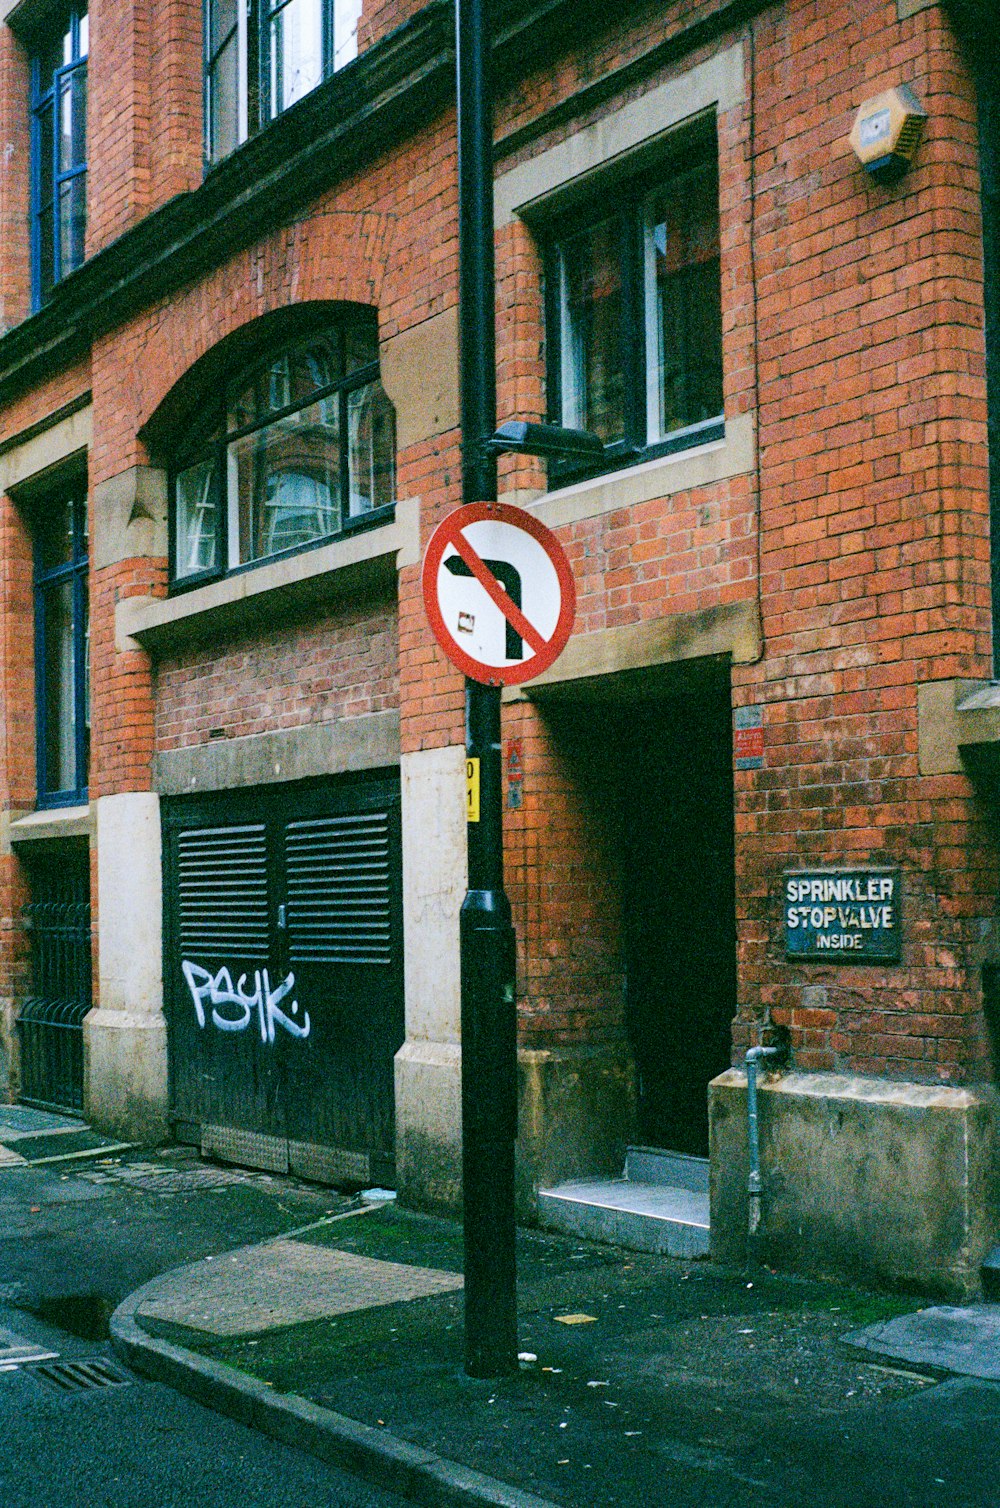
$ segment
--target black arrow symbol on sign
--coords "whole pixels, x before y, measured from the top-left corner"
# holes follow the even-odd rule
[[[504,588],[517,608],[521,611],[521,573],[509,562],[483,558],[483,563]],[[505,619],[505,655],[508,660],[521,660],[524,656],[523,641],[509,621]],[[474,574],[468,565],[457,554],[448,557],[443,563],[450,574],[462,578],[472,578]]]

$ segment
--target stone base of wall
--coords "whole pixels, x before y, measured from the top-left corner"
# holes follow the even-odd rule
[[[20,1059],[16,1023],[18,1003],[9,998],[2,998],[0,1002],[0,1103],[12,1103],[16,1101],[20,1087],[20,1078],[19,1069]]]
[[[93,1009],[84,1020],[84,1113],[89,1123],[100,1133],[146,1144],[164,1141],[169,1135],[166,1025],[164,1019],[113,1010]]]
[[[635,1064],[629,1049],[623,1044],[609,1047],[566,1047],[542,1050],[524,1050],[519,1053],[519,1134],[517,1154],[517,1199],[519,1219],[533,1221],[537,1211],[537,1190],[579,1176],[622,1175],[626,1144],[635,1138],[636,1114]]]
[[[626,1143],[633,1137],[635,1124],[635,1074],[631,1055],[625,1046],[606,1048],[567,1048],[519,1051],[519,1135],[517,1151],[516,1191],[518,1219],[531,1222],[536,1215],[537,1189],[579,1175],[621,1174]],[[400,1201],[417,1208],[457,1213],[461,1206],[461,1050],[456,1044],[410,1042],[397,1053],[395,1063],[396,1101],[397,1185]]]
[[[395,1056],[396,1178],[399,1200],[413,1208],[455,1214],[461,1206],[461,1050],[457,1044],[425,1041],[406,1042]]]
[[[764,1262],[784,1269],[951,1296],[966,1296],[979,1290],[979,1265],[1000,1230],[996,1168],[999,1098],[990,1088],[975,1091],[823,1074],[769,1074],[758,1084],[762,1182],[760,1254]],[[732,1069],[713,1081],[709,1090],[711,1153],[711,1252],[714,1259],[733,1265],[746,1260],[748,1205],[746,1072]]]

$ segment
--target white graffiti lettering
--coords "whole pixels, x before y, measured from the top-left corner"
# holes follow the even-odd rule
[[[211,1020],[219,1031],[238,1032],[247,1029],[256,1011],[262,1043],[274,1044],[277,1024],[296,1038],[308,1038],[311,1028],[309,1013],[305,1011],[301,1022],[295,1019],[300,1011],[297,1000],[290,1001],[287,1013],[278,1007],[295,989],[295,976],[291,972],[278,984],[272,988],[268,970],[254,971],[252,989],[247,988],[248,975],[242,974],[235,986],[229,968],[223,967],[214,975],[199,965],[183,960],[182,970],[191,994],[199,1027],[206,1026],[206,1005],[211,1006]]]

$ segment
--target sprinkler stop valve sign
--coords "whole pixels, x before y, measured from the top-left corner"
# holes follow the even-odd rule
[[[470,679],[489,685],[515,685],[538,676],[555,661],[569,638],[575,614],[575,590],[570,562],[554,534],[532,515],[519,508],[499,503],[472,503],[456,509],[441,522],[430,539],[423,563],[422,580],[426,612],[436,639],[451,661]]]

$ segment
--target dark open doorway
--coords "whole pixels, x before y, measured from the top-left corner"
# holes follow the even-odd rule
[[[701,1156],[708,1154],[707,1085],[731,1064],[731,1023],[736,1011],[736,955],[732,717],[728,661],[699,661],[653,674],[603,678],[601,683],[565,688],[545,704],[546,722],[578,788],[582,809],[603,830],[617,876],[620,905],[620,949],[627,1025],[638,1075],[638,1136],[643,1144]]]
[[[622,807],[624,934],[627,1016],[639,1077],[639,1138],[646,1144],[699,1155],[708,1154],[707,1084],[730,1065],[731,1024],[736,1008],[732,750],[728,677],[714,679],[695,694],[634,704],[622,729],[624,765],[642,773]]]

